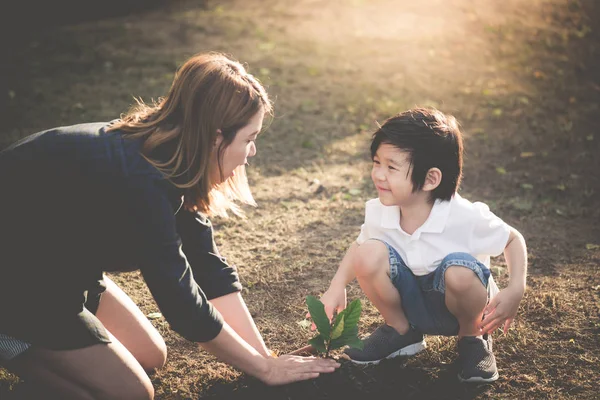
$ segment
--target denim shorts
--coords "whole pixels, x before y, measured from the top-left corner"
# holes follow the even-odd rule
[[[433,335],[456,336],[459,331],[459,323],[452,313],[447,309],[445,302],[445,271],[451,266],[462,266],[472,270],[487,289],[489,295],[490,270],[473,256],[467,253],[458,252],[447,255],[433,272],[422,276],[415,276],[392,246],[384,242],[389,251],[390,275],[392,282],[400,293],[403,309],[410,324],[425,334]]]

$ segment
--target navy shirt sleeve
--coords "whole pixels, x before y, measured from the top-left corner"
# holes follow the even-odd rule
[[[203,290],[209,300],[242,290],[236,267],[228,264],[225,258],[220,255],[214,240],[211,221],[201,214],[192,212],[182,209],[177,214],[176,218],[178,231],[183,242],[183,250],[191,266],[196,281]]]
[[[208,302],[207,297],[194,279],[194,275],[182,248],[183,243],[177,229],[175,213],[167,191],[164,186],[167,182],[148,176],[138,176],[128,179],[127,188],[131,195],[130,211],[134,217],[134,221],[141,236],[140,246],[141,260],[140,270],[159,308],[174,331],[191,341],[204,342],[211,340],[218,335],[222,328],[223,320],[219,312]]]

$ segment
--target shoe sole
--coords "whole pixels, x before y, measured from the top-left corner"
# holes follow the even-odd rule
[[[356,364],[363,365],[377,365],[382,361],[386,359],[390,359],[401,356],[411,356],[416,354],[423,350],[427,347],[425,340],[408,346],[407,346],[389,355],[384,358],[379,360],[369,361],[361,361],[355,360],[350,358],[350,361]]]
[[[499,377],[499,376],[498,372],[495,372],[493,376],[489,378],[477,377],[473,377],[466,379],[462,378],[460,374],[458,374],[458,378],[461,383],[490,383],[496,381]]]

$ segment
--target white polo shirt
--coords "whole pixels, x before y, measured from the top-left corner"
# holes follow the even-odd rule
[[[504,221],[491,212],[486,204],[479,202],[472,203],[456,193],[450,201],[436,200],[427,220],[411,235],[403,231],[400,225],[400,210],[398,206],[384,206],[378,198],[366,201],[365,221],[361,228],[361,232],[356,241],[361,245],[368,239],[378,239],[386,242],[397,250],[402,259],[416,276],[425,275],[435,270],[448,254],[456,252],[464,252],[472,255],[489,268],[491,256],[501,255],[508,241],[510,228]]]

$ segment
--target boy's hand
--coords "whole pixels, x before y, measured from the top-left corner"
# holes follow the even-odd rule
[[[503,330],[505,334],[508,332],[510,326],[514,320],[521,300],[525,291],[509,286],[498,293],[489,303],[484,310],[484,317],[481,324],[481,330],[483,334],[490,333],[504,324]]]
[[[323,295],[320,300],[324,305],[325,312],[331,322],[334,310],[338,312],[346,308],[347,299],[346,295],[346,291],[345,287],[341,289],[334,289],[330,287]],[[311,327],[311,331],[315,331],[316,327],[313,321]],[[306,313],[306,318],[310,318],[310,313]]]

